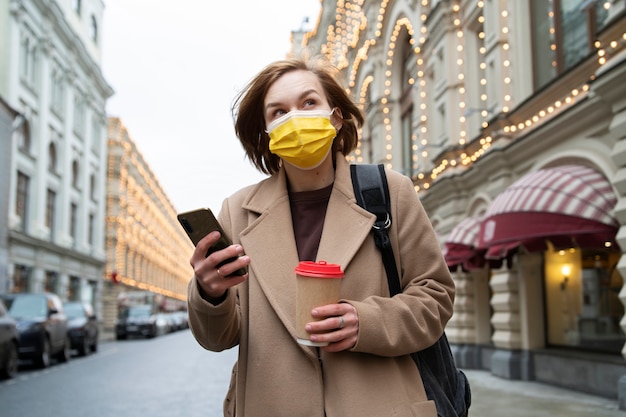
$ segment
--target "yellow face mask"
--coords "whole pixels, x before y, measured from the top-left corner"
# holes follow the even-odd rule
[[[302,169],[313,169],[320,165],[328,154],[330,150],[337,131],[329,119],[334,110],[329,112],[324,110],[291,111],[270,123],[267,130],[270,138],[269,150],[282,159]]]

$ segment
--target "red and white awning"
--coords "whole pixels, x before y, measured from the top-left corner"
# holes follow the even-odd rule
[[[514,183],[496,198],[485,215],[480,227],[477,246],[481,249],[487,249],[486,258],[496,259],[504,257],[508,251],[522,244],[529,250],[541,250],[545,248],[545,241],[549,240],[557,246],[603,247],[606,241],[613,242],[619,225],[612,213],[617,200],[610,183],[601,173],[584,166],[566,165],[542,170],[527,175]]]
[[[453,228],[445,242],[444,255],[447,263],[449,267],[455,267],[461,264],[471,263],[470,260],[475,257],[477,253],[476,248],[478,241],[478,236],[480,229],[480,220],[474,217],[468,217],[461,221],[458,225]]]

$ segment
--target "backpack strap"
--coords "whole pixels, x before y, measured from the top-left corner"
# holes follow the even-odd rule
[[[427,396],[435,402],[439,416],[452,417],[467,416],[471,401],[471,390],[468,379],[462,371],[457,368],[445,332],[436,343],[422,351],[411,353],[412,357],[419,369]],[[390,199],[387,181],[383,165],[361,164],[357,165],[353,164],[350,167],[353,186],[357,202],[360,206],[376,215],[377,219],[372,229],[376,246],[380,249],[387,276],[390,294],[392,297],[402,291],[398,272],[388,231],[391,225]]]
[[[390,207],[390,199],[386,175],[382,164],[352,164],[350,167],[353,186],[357,203],[363,208],[376,215],[376,220],[372,228],[375,242],[382,254],[383,261],[387,275],[388,283],[391,297],[402,291],[399,276],[391,242],[388,235],[388,231],[392,223]]]

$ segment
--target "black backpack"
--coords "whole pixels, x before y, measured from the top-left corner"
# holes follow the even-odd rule
[[[439,417],[466,417],[471,403],[471,390],[466,375],[456,365],[445,332],[433,346],[417,352],[411,355],[419,369],[428,399],[434,400]],[[356,198],[359,205],[365,209],[376,215],[377,219],[372,228],[376,245],[381,252],[386,272],[391,297],[401,292],[400,281],[388,232],[392,220],[390,209],[388,185],[383,165],[364,164],[356,165],[350,165],[352,181]]]

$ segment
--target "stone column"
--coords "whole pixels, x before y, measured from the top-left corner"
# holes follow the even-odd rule
[[[491,322],[495,330],[492,339],[496,350],[491,359],[491,370],[494,375],[509,379],[521,379],[520,369],[521,359],[520,351],[522,346],[520,313],[519,288],[517,265],[517,258],[513,263],[513,269],[509,269],[505,266],[497,270],[493,270],[490,285],[493,292],[491,302],[494,312]]]
[[[489,342],[491,335],[489,322],[490,316],[488,278],[488,268],[468,271],[460,270],[453,274],[456,286],[456,294],[454,308],[454,314],[447,327],[446,332],[449,339],[453,344],[451,348],[458,366],[462,368],[475,369],[482,369],[481,356],[481,346]]]

